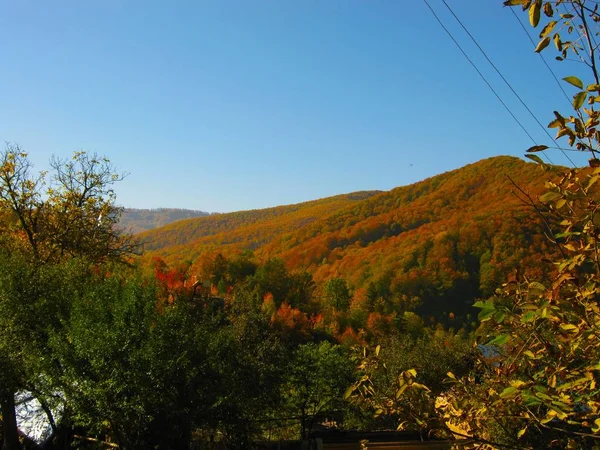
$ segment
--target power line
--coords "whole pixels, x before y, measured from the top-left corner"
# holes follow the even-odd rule
[[[525,133],[534,144],[538,142],[535,140],[519,120],[513,113],[507,105],[498,94],[487,79],[481,72],[474,63],[465,52],[458,42],[450,32],[444,25],[427,0],[423,0],[431,12],[442,28],[450,38],[456,45],[460,51],[467,60],[479,75],[484,82],[487,86],[494,94],[498,100],[504,107]]]
[[[488,87],[514,120],[535,145],[537,142],[531,135],[502,99],[483,74],[474,63],[451,33],[445,26],[433,9],[427,0],[423,0],[441,27],[455,44],[463,55],[479,75]],[[545,154],[551,164],[553,164]]]
[[[537,53],[544,63],[546,67],[550,72],[566,99],[571,105],[571,99],[568,95],[564,89],[562,84],[556,75],[543,56],[541,52]],[[536,43],[533,40],[531,36],[524,25],[515,12],[513,7],[509,8],[515,18],[526,35],[533,46],[536,47]]]
[[[542,129],[550,139],[556,143],[562,153],[575,168],[575,164],[560,146],[554,137],[549,133],[547,129],[539,120],[520,96],[512,86],[510,82],[506,79],[484,50],[479,43],[469,31],[460,19],[448,4],[446,0],[442,0],[443,3],[470,38],[480,51],[488,62],[508,87],[511,91],[524,107],[531,116]]]

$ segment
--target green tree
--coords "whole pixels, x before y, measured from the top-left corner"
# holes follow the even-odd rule
[[[71,310],[66,326],[67,334],[61,330],[51,337],[51,352],[62,366],[58,385],[63,393],[66,403],[65,413],[72,424],[86,430],[93,435],[101,436],[125,449],[162,448],[188,448],[194,428],[209,421],[207,407],[217,402],[218,373],[210,365],[209,349],[218,323],[204,313],[204,308],[183,296],[159,311],[156,307],[158,299],[157,288],[151,280],[139,279],[128,272],[121,275],[116,267],[110,276],[92,275],[71,300]]]
[[[345,280],[341,278],[337,277],[331,279],[326,282],[324,291],[325,291],[326,300],[328,305],[338,311],[347,311],[352,297]]]
[[[295,350],[286,371],[283,392],[286,407],[292,414],[300,416],[300,438],[306,439],[316,420],[327,413],[332,414],[338,412],[344,408],[343,395],[353,378],[353,365],[346,348],[337,345],[333,345],[328,342],[323,342],[319,344],[311,343],[298,346]]]
[[[60,301],[43,290],[45,283],[44,275],[50,265],[58,266],[73,258],[86,258],[88,267],[107,261],[125,261],[138,247],[133,238],[117,229],[116,225],[121,210],[116,204],[112,185],[122,179],[108,160],[82,152],[75,153],[69,162],[55,158],[51,161],[52,173],[34,173],[32,163],[21,149],[8,144],[0,154],[0,246],[4,255],[5,275],[16,279],[6,281],[1,288],[0,299],[2,309],[8,312],[0,318],[0,326],[3,330],[1,347],[5,382],[0,394],[3,420],[5,446],[10,450],[18,448],[14,415],[14,390],[26,385],[40,376],[37,356],[45,354],[39,330],[46,330],[48,324],[55,324],[60,318],[61,308],[47,307],[46,302],[51,300]],[[28,326],[15,328],[15,317],[26,317]],[[33,344],[41,344],[37,349]]]

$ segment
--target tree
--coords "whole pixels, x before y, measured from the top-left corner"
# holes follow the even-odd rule
[[[118,229],[117,224],[123,208],[117,206],[113,185],[124,178],[124,174],[118,174],[108,159],[83,152],[76,152],[71,160],[65,160],[54,157],[51,161],[51,177],[45,172],[33,174],[33,167],[26,154],[17,146],[8,145],[0,155],[0,213],[5,222],[2,231],[3,242],[10,247],[28,253],[35,264],[60,261],[70,257],[84,256],[94,263],[110,260],[123,261],[138,250],[139,244],[132,236]]]
[[[338,311],[345,311],[349,308],[351,296],[350,292],[344,279],[337,277],[327,281],[325,285],[325,294],[328,305]]]
[[[51,266],[58,266],[72,259],[86,259],[88,267],[108,261],[125,261],[138,247],[136,240],[116,228],[121,209],[116,204],[112,185],[122,179],[107,159],[77,151],[70,161],[53,158],[51,162],[52,172],[50,178],[46,172],[34,173],[32,164],[25,153],[18,146],[8,145],[0,154],[0,247],[3,257],[5,281],[0,288],[0,302],[2,310],[6,312],[0,319],[0,326],[3,330],[0,359],[5,363],[3,373],[5,380],[1,394],[5,446],[10,450],[18,448],[15,430],[13,393],[39,377],[41,368],[34,362],[45,358],[44,333],[48,326],[59,322],[64,309],[49,307],[47,303],[58,299],[45,293],[46,274]],[[17,317],[26,318],[27,327],[15,327]]]
[[[346,349],[338,345],[333,345],[328,342],[323,342],[319,344],[313,343],[304,344],[297,347],[286,371],[283,392],[286,406],[292,414],[300,416],[300,437],[305,440],[319,416],[327,413],[332,414],[340,411],[343,407],[343,393],[352,381],[353,373],[353,366]]]

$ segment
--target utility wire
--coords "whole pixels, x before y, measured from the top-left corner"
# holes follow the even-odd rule
[[[531,135],[502,99],[486,78],[467,54],[449,30],[445,26],[427,0],[423,0],[441,27],[455,44],[463,55],[479,75],[488,87],[514,120],[535,145],[537,142]],[[543,155],[549,160],[551,164],[553,164],[550,160],[547,155]]]
[[[537,53],[545,65],[552,75],[558,86],[569,103],[571,105],[571,99],[566,92],[563,87],[563,85],[558,78],[555,73],[547,62],[540,51]],[[511,6],[509,9],[530,41],[534,48],[536,47],[536,43],[535,43],[527,29],[517,15],[514,10]]]
[[[554,137],[549,133],[547,129],[539,120],[506,78],[504,76],[498,68],[492,61],[479,43],[469,31],[460,19],[448,4],[446,0],[442,0],[443,3],[470,38],[480,51],[488,62],[527,111],[550,139],[555,142],[565,158],[575,167],[574,163],[561,147]]]

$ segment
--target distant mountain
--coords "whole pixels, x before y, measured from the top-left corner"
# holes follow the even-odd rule
[[[119,225],[135,234],[164,226],[173,222],[185,219],[208,216],[209,213],[195,210],[166,208],[161,208],[157,209],[125,209],[120,219]]]
[[[304,203],[273,208],[216,215],[178,222],[141,234],[149,254],[161,256],[168,262],[193,261],[200,256],[219,252],[225,254],[251,248],[258,259],[282,258],[290,269],[309,271],[318,283],[335,276],[343,276],[355,290],[361,288],[377,294],[386,307],[405,301],[421,303],[426,314],[438,315],[446,311],[467,315],[475,298],[489,296],[516,266],[526,275],[541,276],[547,265],[540,263],[542,257],[555,251],[546,238],[544,224],[531,206],[527,205],[515,185],[535,199],[544,189],[544,183],[554,175],[535,165],[514,157],[501,156],[488,159],[439,175],[409,186],[399,187],[387,192],[372,191],[342,195]]]

